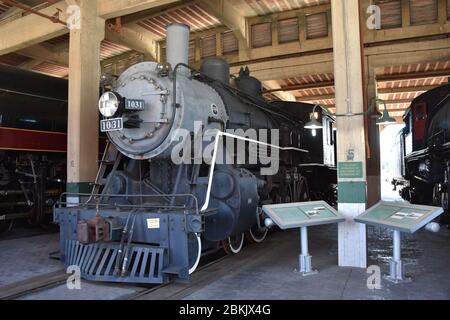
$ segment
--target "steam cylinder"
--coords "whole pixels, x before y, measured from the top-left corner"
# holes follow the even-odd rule
[[[167,62],[171,65],[173,69],[180,63],[188,64],[189,54],[189,44],[190,28],[187,24],[175,23],[171,24],[167,27],[167,46],[166,50]]]

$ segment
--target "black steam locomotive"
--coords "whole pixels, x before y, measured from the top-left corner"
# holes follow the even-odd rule
[[[402,156],[404,163],[402,169],[403,179],[393,179],[394,186],[402,185],[400,192],[402,198],[415,204],[442,206],[448,214],[450,167],[450,84],[445,84],[423,94],[414,100],[403,118],[406,125],[401,134]]]
[[[278,102],[270,104],[263,99],[261,82],[250,76],[248,69],[242,69],[238,77],[230,83],[230,68],[227,62],[218,58],[207,59],[199,72],[187,66],[189,27],[177,24],[168,27],[167,63],[143,62],[130,67],[112,85],[112,91],[103,94],[99,102],[102,131],[107,132],[111,144],[107,147],[92,194],[67,194],[55,209],[55,219],[60,224],[62,261],[68,266],[78,266],[83,277],[90,280],[137,283],[162,283],[173,280],[188,280],[190,274],[196,270],[203,252],[216,248],[221,242],[227,252],[238,253],[241,249],[246,235],[251,242],[262,242],[268,233],[262,208],[263,204],[302,201],[317,197],[335,201],[336,170],[334,166],[334,144],[333,118],[320,108],[316,115],[324,127],[313,132],[303,127],[310,119],[314,106],[306,104]]]
[[[51,220],[51,216],[53,205],[65,187],[66,170],[65,166],[67,139],[66,133],[67,127],[67,81],[3,65],[0,65],[0,233],[11,229],[16,219],[27,220],[30,225],[40,225]]]

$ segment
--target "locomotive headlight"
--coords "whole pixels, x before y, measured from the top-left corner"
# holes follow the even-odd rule
[[[105,92],[101,97],[99,101],[99,110],[101,114],[105,117],[111,117],[115,115],[119,108],[121,101],[121,97],[117,94],[113,92]]]

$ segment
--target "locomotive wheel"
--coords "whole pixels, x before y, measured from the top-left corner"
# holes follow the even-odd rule
[[[238,254],[241,250],[243,246],[244,240],[244,233],[238,235],[229,237],[228,239],[223,241],[223,247],[225,252],[230,255],[233,254]]]
[[[265,239],[268,233],[268,229],[264,227],[264,228],[261,229],[257,226],[259,225],[256,225],[254,226],[245,233],[247,241],[253,244],[262,243]]]
[[[189,274],[191,274],[195,272],[199,264],[201,256],[202,246],[201,239],[199,235],[193,234],[189,234],[188,242],[189,262]]]
[[[264,226],[263,222],[265,217],[263,213],[262,208],[258,207],[257,212],[258,216],[257,219],[261,222],[259,222],[250,228],[245,234],[246,238],[248,242],[254,244],[258,243],[262,243],[265,239],[267,235],[269,230]],[[261,228],[258,226],[262,226]]]

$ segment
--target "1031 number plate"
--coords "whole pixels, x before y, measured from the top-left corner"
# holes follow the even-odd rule
[[[106,132],[119,131],[123,129],[123,118],[116,118],[114,119],[110,119],[102,120],[101,123],[101,132]]]

